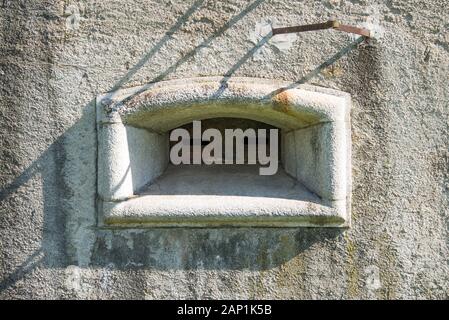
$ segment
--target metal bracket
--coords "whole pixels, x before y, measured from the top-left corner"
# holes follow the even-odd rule
[[[288,27],[274,28],[272,30],[272,34],[273,36],[278,34],[293,33],[322,30],[329,29],[334,29],[345,32],[350,33],[357,34],[369,38],[370,36],[370,31],[367,29],[352,26],[348,25],[342,24],[336,20],[330,20],[324,23],[304,25]]]

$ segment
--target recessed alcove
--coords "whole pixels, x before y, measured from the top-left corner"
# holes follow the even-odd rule
[[[350,132],[349,119],[350,99],[347,93],[311,86],[292,86],[288,82],[249,78],[228,78],[225,87],[221,78],[196,78],[161,82],[141,87],[120,90],[99,96],[97,100],[99,223],[105,226],[116,227],[187,226],[207,227],[224,226],[322,226],[330,227],[348,226],[350,221]],[[205,127],[224,128],[279,128],[279,168],[275,175],[259,175],[259,165],[250,164],[174,165],[169,160],[170,143],[169,138],[170,131],[179,127],[187,128],[194,120],[202,120]]]

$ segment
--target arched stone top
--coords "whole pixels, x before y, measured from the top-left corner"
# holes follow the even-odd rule
[[[346,121],[349,117],[350,99],[349,94],[340,91],[309,85],[299,85],[283,81],[257,78],[244,78],[202,77],[175,80],[163,81],[142,86],[114,91],[100,96],[97,102],[99,122],[106,123],[118,122],[137,127],[145,128],[157,132],[164,132],[188,122],[210,118],[222,117],[245,118],[267,123],[286,130],[299,129],[323,122]]]

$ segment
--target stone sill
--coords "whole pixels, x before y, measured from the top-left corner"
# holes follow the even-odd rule
[[[136,197],[120,202],[103,202],[103,208],[104,214],[103,223],[113,225],[117,224],[128,225],[203,226],[207,225],[224,226],[244,226],[250,223],[259,226],[297,226],[301,225],[318,226],[322,225],[343,226],[345,221],[332,206],[327,206],[323,200],[303,186],[300,182],[290,176],[281,167],[274,176],[262,176],[258,174],[259,165],[182,165],[178,166],[170,165],[156,181],[136,192]]]

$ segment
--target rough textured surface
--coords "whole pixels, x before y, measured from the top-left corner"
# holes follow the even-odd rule
[[[448,238],[448,123],[449,25],[445,1],[364,1],[340,0],[294,2],[284,0],[176,1],[120,0],[88,1],[4,1],[0,6],[0,136],[0,189],[0,298],[382,298],[449,298]],[[353,99],[352,120],[353,159],[352,228],[347,230],[321,229],[181,229],[113,230],[95,228],[96,150],[95,107],[94,98],[100,93],[166,79],[177,79],[196,76],[254,76],[313,84],[348,92]],[[321,22],[332,17],[348,23],[370,26],[378,39],[357,46],[351,36],[333,31],[307,33],[284,39],[265,41],[263,28],[269,21],[282,25]]]

